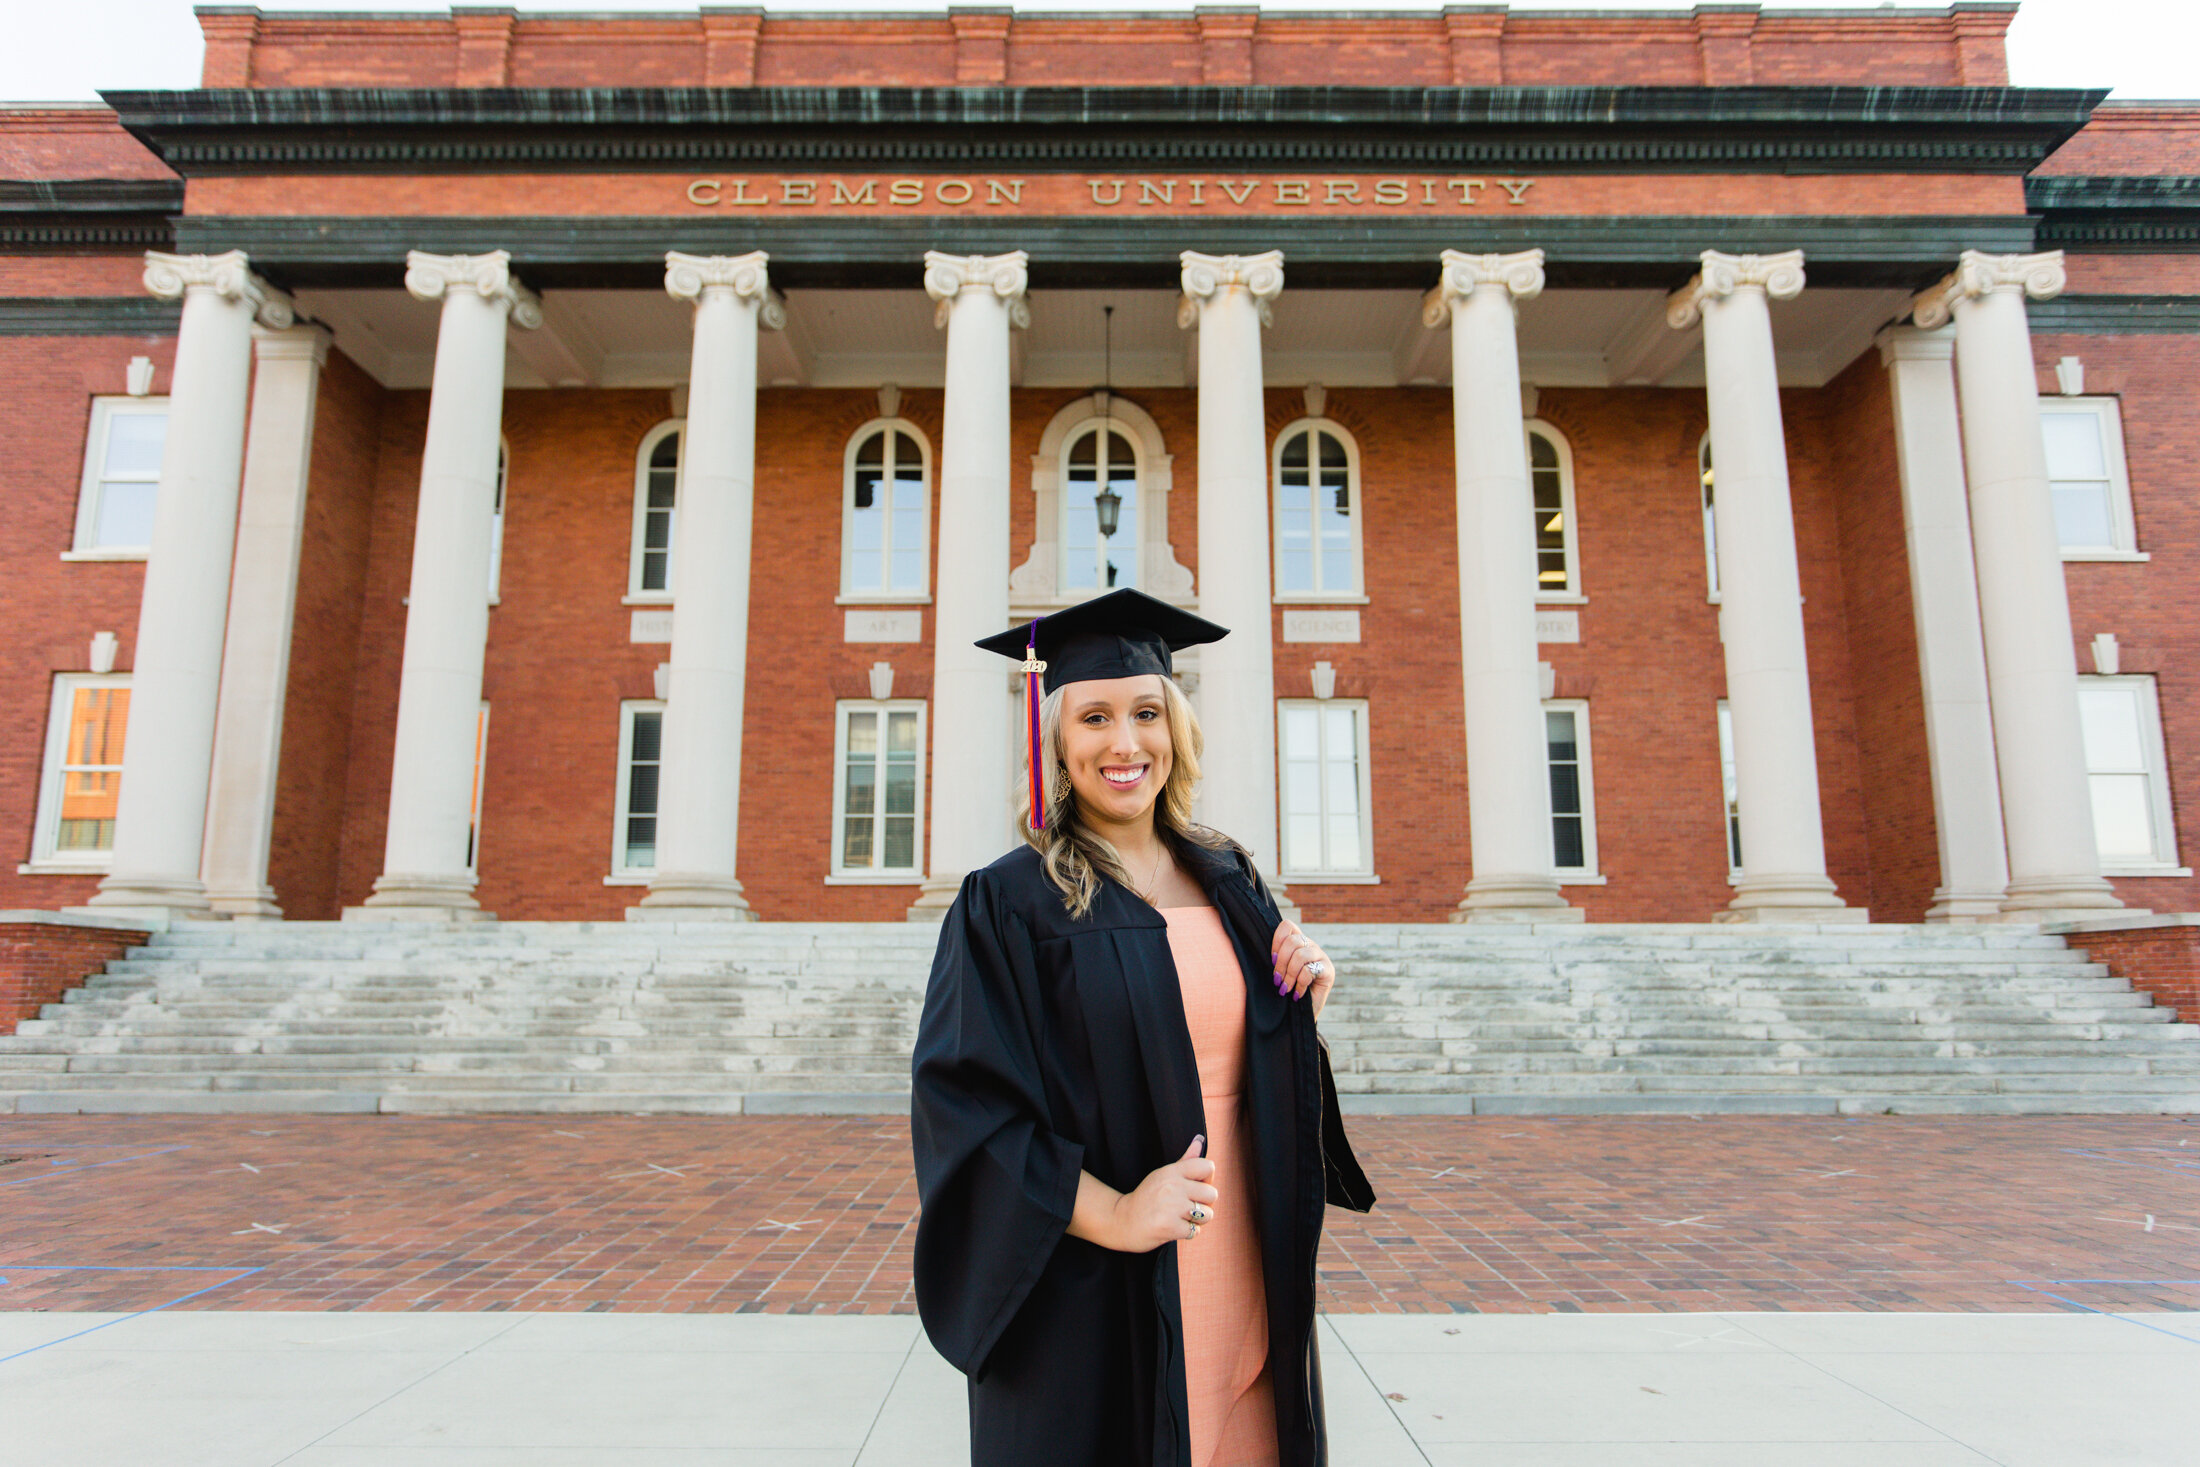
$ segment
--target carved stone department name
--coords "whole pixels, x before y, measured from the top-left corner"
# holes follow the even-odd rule
[[[1018,209],[1043,203],[1080,209],[1142,209],[1355,208],[1466,210],[1490,205],[1526,207],[1536,179],[1463,177],[1122,177],[972,178],[950,177],[851,178],[843,176],[800,178],[749,176],[693,179],[686,187],[686,200],[695,207],[790,208]]]

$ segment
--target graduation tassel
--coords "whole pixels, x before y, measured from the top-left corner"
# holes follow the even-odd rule
[[[1034,618],[1028,631],[1025,658],[1020,667],[1025,677],[1028,767],[1030,784],[1030,828],[1037,831],[1046,827],[1045,786],[1041,763],[1041,677],[1048,664],[1036,656],[1036,639],[1039,620]]]

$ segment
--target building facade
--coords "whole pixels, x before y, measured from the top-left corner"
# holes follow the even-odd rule
[[[961,876],[1015,841],[1014,701],[1004,666],[969,641],[1112,586],[1134,585],[1238,629],[1184,663],[1211,740],[1204,815],[1248,844],[1309,920],[1970,921],[2192,910],[2200,783],[2200,508],[2200,108],[2007,86],[2001,2],[1867,12],[1551,12],[1066,14],[535,16],[489,7],[398,18],[207,8],[204,87],[0,112],[0,431],[12,510],[0,535],[0,825],[17,848],[0,906],[250,917],[897,920],[939,912]]]

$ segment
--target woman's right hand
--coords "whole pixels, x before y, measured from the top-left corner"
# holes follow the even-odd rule
[[[1220,1193],[1210,1183],[1216,1172],[1215,1164],[1203,1156],[1204,1136],[1198,1136],[1179,1160],[1150,1172],[1133,1192],[1121,1196],[1115,1206],[1113,1248],[1128,1252],[1149,1252],[1169,1242],[1186,1241],[1198,1237],[1201,1224],[1188,1221],[1196,1206],[1204,1220],[1211,1221]]]

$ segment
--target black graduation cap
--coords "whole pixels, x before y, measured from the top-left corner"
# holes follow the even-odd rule
[[[1043,828],[1045,805],[1040,756],[1039,707],[1042,696],[1070,682],[1172,673],[1172,652],[1217,641],[1228,635],[1230,630],[1132,588],[1122,588],[978,641],[974,645],[1020,662],[1026,685],[1026,712],[1032,829]]]

